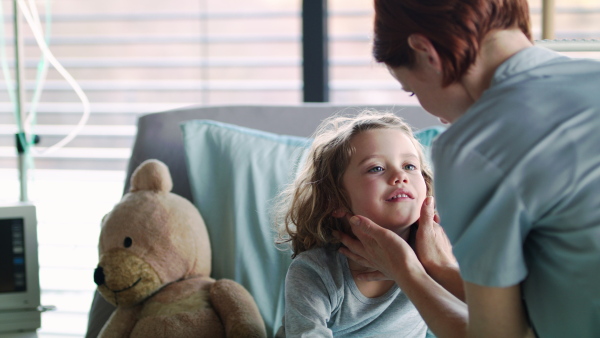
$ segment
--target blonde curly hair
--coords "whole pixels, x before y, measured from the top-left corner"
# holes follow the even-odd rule
[[[275,222],[278,228],[277,244],[289,244],[293,250],[292,259],[304,251],[317,247],[339,246],[339,242],[332,234],[333,230],[345,232],[344,224],[341,219],[333,217],[332,213],[337,209],[351,210],[349,197],[343,186],[343,175],[355,150],[351,147],[350,142],[354,136],[364,131],[375,129],[398,129],[405,133],[411,140],[418,152],[422,174],[425,180],[428,196],[433,195],[433,185],[432,172],[424,157],[423,147],[414,136],[412,128],[394,113],[366,110],[354,116],[335,115],[324,120],[317,129],[306,161],[295,180],[279,194],[275,207]]]

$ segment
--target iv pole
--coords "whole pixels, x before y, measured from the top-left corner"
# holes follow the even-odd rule
[[[23,41],[21,29],[21,13],[32,28],[34,37],[44,56],[65,79],[71,86],[83,104],[83,114],[79,122],[73,130],[63,139],[45,150],[47,154],[62,147],[73,139],[85,125],[90,115],[90,107],[89,100],[81,88],[74,79],[58,61],[50,51],[46,43],[43,38],[43,34],[36,28],[36,24],[34,16],[37,12],[27,10],[24,0],[13,0],[15,45],[15,57],[16,87],[15,112],[18,129],[16,136],[16,144],[18,153],[20,188],[20,201],[28,201],[27,187],[28,179],[28,165],[30,157],[30,145],[39,143],[39,136],[35,135],[26,135],[28,120],[24,114],[24,74]],[[20,12],[19,5],[23,5]]]
[[[23,89],[24,81],[24,76],[23,39],[21,33],[22,21],[17,2],[17,0],[13,0],[13,8],[14,18],[13,22],[15,41],[14,45],[15,59],[15,86],[16,98],[15,107],[17,120],[18,132],[16,135],[16,144],[18,155],[18,166],[20,185],[20,201],[24,202],[28,201],[28,186],[27,161],[29,154],[29,148],[27,142],[27,135],[25,135],[25,126],[23,110],[24,102],[24,93]]]

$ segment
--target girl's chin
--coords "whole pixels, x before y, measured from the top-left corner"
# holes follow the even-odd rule
[[[405,239],[407,239],[410,232],[411,225],[415,223],[414,222],[407,225],[397,225],[390,227],[385,227],[388,229],[392,231]]]

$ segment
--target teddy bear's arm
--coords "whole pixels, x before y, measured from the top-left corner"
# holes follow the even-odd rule
[[[137,321],[140,309],[139,305],[131,308],[117,308],[112,314],[100,332],[97,338],[112,338],[129,337]]]
[[[231,280],[222,279],[215,282],[212,286],[210,292],[210,298],[213,306],[223,323],[227,337],[266,337],[266,331],[263,319],[251,294],[241,285]]]

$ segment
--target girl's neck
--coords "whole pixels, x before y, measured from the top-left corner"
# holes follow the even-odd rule
[[[388,292],[393,287],[395,283],[393,280],[367,281],[360,280],[356,277],[363,273],[375,272],[376,270],[365,266],[349,258],[348,259],[348,265],[354,281],[361,294],[368,298],[376,298],[381,296]],[[407,227],[404,227],[395,231],[398,235],[408,242],[411,233],[412,225]]]
[[[393,280],[367,281],[360,280],[356,277],[362,273],[374,272],[375,270],[361,265],[358,263],[348,258],[348,265],[355,284],[363,296],[370,298],[376,298],[381,296],[388,292],[392,288],[395,283]]]
[[[395,282],[391,280],[373,281],[363,281],[358,279],[357,276],[363,273],[374,272],[377,270],[365,266],[347,257],[348,266],[354,281],[361,294],[368,298],[373,298],[380,297],[392,288]],[[408,242],[411,232],[412,226],[407,226],[392,230],[398,235]],[[345,231],[353,236],[351,228],[348,224],[346,224]]]
[[[389,229],[392,231],[402,238],[406,241],[408,241],[411,233],[412,225],[408,226],[399,227],[395,229]],[[343,226],[343,230],[344,232],[349,234],[353,237],[355,238],[354,234],[352,233],[352,229],[350,225],[346,223]]]
[[[408,226],[400,228],[394,230],[395,233],[401,237],[406,241],[408,241],[410,236],[412,226]]]

